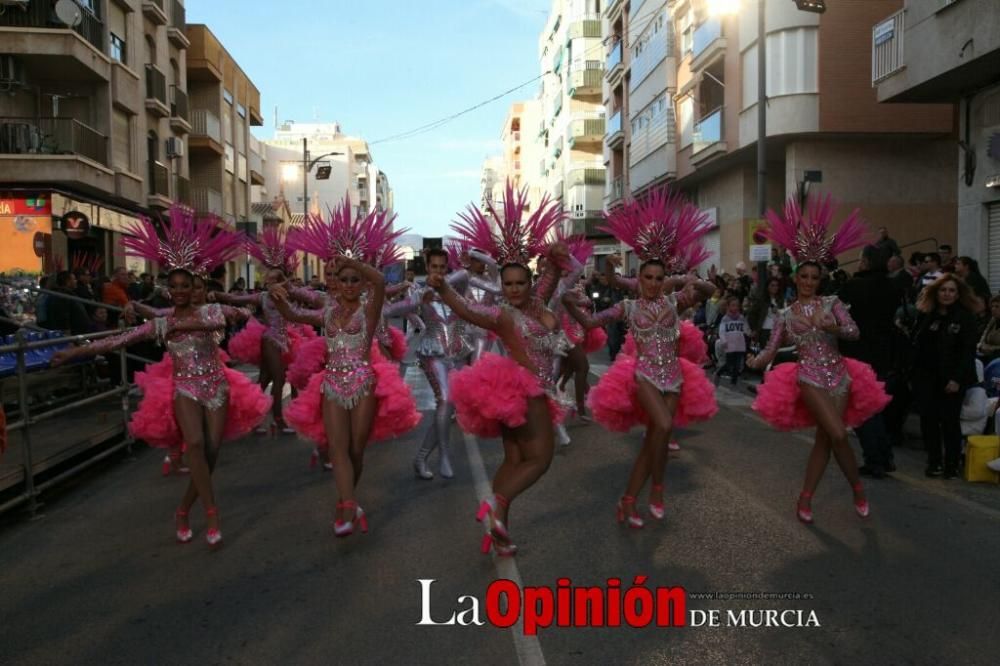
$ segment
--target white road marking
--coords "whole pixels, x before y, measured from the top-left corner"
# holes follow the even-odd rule
[[[519,664],[523,666],[543,666],[546,662],[537,636],[528,636],[523,633],[522,619],[520,618],[511,628],[512,635]],[[478,503],[492,495],[492,488],[486,473],[477,438],[469,434],[463,432],[469,464],[473,476]],[[493,555],[498,578],[513,580],[523,590],[523,584],[514,557],[500,557]]]

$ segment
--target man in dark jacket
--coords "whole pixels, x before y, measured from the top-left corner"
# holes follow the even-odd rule
[[[91,327],[91,320],[84,306],[77,301],[52,295],[49,301],[47,327],[52,330],[66,331],[76,335],[88,333]],[[59,272],[56,276],[54,291],[71,296],[75,296],[77,287],[76,278],[72,272],[64,270]]]
[[[869,364],[882,382],[887,382],[893,370],[893,345],[895,338],[894,316],[902,298],[899,283],[888,278],[885,255],[878,247],[869,245],[863,249],[859,272],[839,290],[839,297],[850,306],[850,313],[861,331],[858,340],[839,342],[843,355]],[[859,472],[876,478],[882,478],[894,468],[891,445],[881,412],[855,429],[863,449],[864,463]]]

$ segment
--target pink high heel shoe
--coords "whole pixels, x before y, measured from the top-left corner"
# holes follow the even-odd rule
[[[215,549],[221,546],[223,540],[221,530],[215,527],[207,529],[205,537],[207,543],[211,549]],[[218,512],[216,507],[211,508],[206,510],[206,517],[218,516]]]
[[[854,499],[854,505],[857,515],[863,519],[869,517],[870,513],[870,506],[867,499],[860,500]],[[864,491],[863,485],[859,483],[856,485],[852,486],[852,490],[856,493]]]
[[[632,496],[624,495],[618,503],[617,508],[617,521],[620,523],[625,522],[627,516],[627,521],[630,528],[639,529],[644,526],[644,520],[636,513],[626,512],[626,507],[631,507],[632,511],[636,502],[636,498]]]
[[[164,457],[162,467],[162,476],[169,476],[173,474],[183,475],[190,473],[190,469],[183,465],[181,454],[169,454]]]
[[[655,503],[651,500],[649,504],[649,510],[651,515],[658,520],[662,520],[665,515],[665,507],[663,502]],[[651,494],[657,493],[662,496],[663,490],[664,489],[663,485],[653,485],[651,489]]]
[[[188,513],[189,512],[179,509],[175,512],[176,532],[176,539],[178,543],[185,544],[193,540],[193,532],[189,525],[181,526],[181,522],[187,523]]]
[[[337,503],[336,508],[354,509],[353,517],[349,520],[335,520],[334,525],[334,532],[337,537],[344,537],[348,536],[354,532],[355,525],[359,525],[362,532],[367,534],[368,530],[368,525],[367,518],[362,508],[352,500]]]
[[[503,557],[508,557],[516,555],[518,548],[515,544],[498,540],[491,532],[483,535],[481,546],[481,554],[489,554],[491,546],[498,556]]]
[[[798,520],[804,524],[810,525],[814,522],[811,508],[802,508],[801,506],[797,506],[797,514]],[[802,491],[799,498],[799,503],[800,505],[802,500],[811,500],[813,496],[812,492]]]
[[[503,495],[495,494],[492,496],[482,501],[477,512],[476,517],[477,522],[482,522],[488,516],[489,518],[490,532],[495,534],[502,540],[509,540],[509,534],[506,527],[502,521],[498,520],[495,516],[498,505],[506,508],[510,505],[508,501]]]

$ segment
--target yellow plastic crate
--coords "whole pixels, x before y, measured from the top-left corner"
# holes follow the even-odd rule
[[[1000,437],[995,436],[971,436],[967,438],[964,475],[965,480],[971,482],[985,482],[996,483],[1000,482],[1000,475],[987,467],[985,463],[1000,457]]]

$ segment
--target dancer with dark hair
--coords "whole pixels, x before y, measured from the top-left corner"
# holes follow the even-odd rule
[[[673,294],[665,294],[668,267],[677,268],[710,229],[706,215],[696,207],[664,189],[651,191],[642,201],[632,201],[608,215],[605,229],[634,250],[642,262],[639,273],[639,298],[625,300],[595,315],[580,311],[568,296],[564,301],[568,311],[588,330],[617,321],[626,321],[635,344],[635,355],[621,354],[590,393],[588,402],[596,421],[609,430],[626,432],[639,422],[646,426],[642,449],[632,468],[625,492],[617,506],[618,520],[640,529],[645,524],[636,507],[636,499],[648,479],[652,481],[649,500],[650,513],[657,519],[664,518],[663,482],[668,456],[668,446],[674,426],[708,419],[717,412],[713,388],[700,367],[679,355],[680,333],[680,312],[711,296],[715,289],[714,284],[689,277],[684,285],[693,285],[693,291],[683,288]]]
[[[772,242],[788,251],[797,263],[794,279],[796,298],[777,318],[768,346],[756,357],[749,358],[748,367],[761,370],[771,362],[782,345],[794,344],[798,354],[798,362],[780,364],[766,373],[752,408],[777,429],[788,430],[817,427],[797,508],[798,519],[805,524],[813,524],[811,500],[832,453],[852,488],[856,513],[863,518],[869,517],[870,509],[848,439],[847,428],[860,426],[891,401],[870,365],[840,355],[837,339],[855,340],[860,333],[843,303],[835,296],[821,296],[819,292],[823,269],[838,255],[865,244],[865,229],[858,210],[854,211],[834,234],[829,231],[834,212],[832,198],[810,200],[808,217],[804,216],[795,198],[789,199],[781,216],[769,210],[767,235]]]

